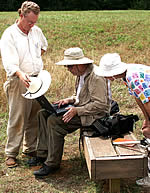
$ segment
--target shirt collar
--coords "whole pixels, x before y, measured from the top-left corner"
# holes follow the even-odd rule
[[[18,22],[18,18],[15,22],[15,25],[17,29],[22,35],[27,36],[27,34],[26,34],[21,30],[20,29],[17,24]],[[31,28],[28,34],[32,31],[32,28]]]

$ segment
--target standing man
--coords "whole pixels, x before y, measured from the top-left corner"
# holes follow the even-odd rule
[[[45,116],[45,111],[41,110],[38,115],[39,121],[39,133],[37,149],[37,155],[39,158],[39,160],[44,161],[44,157],[45,155],[45,161],[42,167],[38,170],[33,172],[35,176],[45,176],[59,169],[61,162],[63,151],[64,143],[64,139],[66,135],[75,131],[80,128],[85,126],[89,126],[97,119],[103,117],[108,114],[110,109],[109,92],[107,80],[94,74],[93,70],[95,66],[92,60],[84,56],[82,49],[78,48],[68,48],[64,53],[64,59],[56,64],[59,65],[63,65],[75,76],[77,76],[76,95],[65,99],[60,100],[56,103],[60,106],[65,104],[74,103],[75,107],[68,107],[67,109],[68,111],[63,115],[57,116],[54,114],[50,114],[47,119]],[[43,159],[40,159],[42,156]]]
[[[9,118],[7,128],[7,141],[5,149],[6,157],[6,165],[9,167],[13,167],[17,165],[16,158],[19,152],[20,147],[23,140],[23,153],[30,155],[35,155],[35,150],[37,138],[37,121],[36,116],[37,112],[40,108],[39,104],[34,100],[28,100],[23,98],[21,94],[26,92],[26,88],[29,88],[30,76],[37,76],[43,68],[43,64],[41,55],[46,51],[47,47],[47,41],[40,28],[35,25],[38,19],[40,11],[40,7],[36,3],[29,1],[25,1],[22,5],[18,12],[20,18],[11,26],[6,29],[3,34],[1,40],[1,50],[2,62],[7,74],[7,80],[4,84],[4,88],[8,100],[9,110]]]

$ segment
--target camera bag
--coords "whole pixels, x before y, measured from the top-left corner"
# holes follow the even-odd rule
[[[129,115],[123,115],[118,113],[111,116],[107,116],[100,119],[97,119],[92,125],[92,129],[94,130],[93,135],[93,137],[98,136],[108,137],[112,137],[114,139],[120,137],[124,137],[122,136],[130,132],[133,132],[134,123],[139,120],[138,116],[136,115],[131,114]]]

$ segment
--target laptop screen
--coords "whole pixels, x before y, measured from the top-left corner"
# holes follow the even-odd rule
[[[43,109],[45,109],[51,113],[55,113],[56,116],[61,115],[67,112],[67,108],[66,110],[67,107],[71,107],[74,105],[72,104],[68,104],[62,105],[59,107],[58,108],[58,104],[51,104],[43,94],[42,96],[41,96],[35,99],[39,102],[39,103]]]

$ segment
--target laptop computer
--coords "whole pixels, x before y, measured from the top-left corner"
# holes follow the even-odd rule
[[[62,105],[59,107],[58,108],[58,104],[51,104],[43,94],[42,96],[41,96],[35,99],[39,102],[39,103],[42,108],[48,110],[50,112],[55,113],[55,115],[62,115],[67,112],[67,108],[66,110],[67,107],[71,107],[74,105],[72,104],[68,104]]]

